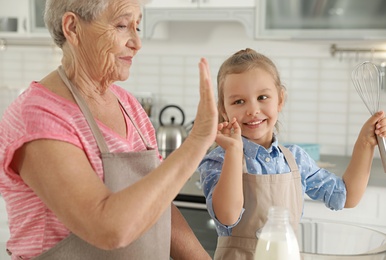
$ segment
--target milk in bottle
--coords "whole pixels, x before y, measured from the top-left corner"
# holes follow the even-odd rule
[[[255,256],[255,260],[301,260],[300,256],[298,243],[294,232],[289,222],[289,212],[286,208],[278,207],[270,207],[268,214],[268,219],[262,230],[260,234],[257,234],[258,240]]]

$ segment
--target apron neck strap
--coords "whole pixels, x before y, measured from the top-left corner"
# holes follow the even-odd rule
[[[298,171],[298,167],[295,160],[293,155],[289,149],[279,144],[279,149],[281,150],[284,155],[284,157],[288,164],[290,168],[291,172]]]
[[[87,121],[96,140],[98,146],[101,153],[108,153],[109,151],[108,147],[103,136],[86,103],[79,92],[79,91],[72,83],[68,78],[65,73],[61,65],[60,67],[59,65],[58,70],[59,75],[72,94],[78,105],[80,109],[84,115]]]

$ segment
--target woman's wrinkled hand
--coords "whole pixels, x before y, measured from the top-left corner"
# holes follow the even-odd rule
[[[218,115],[213,89],[208,61],[204,58],[202,58],[199,63],[200,85],[200,99],[194,124],[189,136],[196,139],[204,144],[206,149],[207,149],[212,145],[215,140],[217,131]]]

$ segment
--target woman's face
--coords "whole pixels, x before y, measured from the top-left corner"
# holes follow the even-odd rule
[[[101,82],[122,81],[126,80],[128,77],[133,58],[141,47],[141,41],[138,34],[138,27],[142,17],[141,8],[137,0],[112,0],[105,12],[94,21],[90,23],[82,21],[80,41],[84,41],[79,44],[80,48],[80,54],[83,64],[88,67],[87,70],[91,73],[93,78]]]
[[[226,76],[223,87],[224,96],[225,120],[230,120],[235,117],[241,128],[242,135],[250,140],[267,148],[271,145],[275,125],[278,119],[279,112],[281,111],[284,101],[284,92],[282,91],[279,93],[272,76],[266,71],[262,69],[256,68],[240,74],[231,74]]]

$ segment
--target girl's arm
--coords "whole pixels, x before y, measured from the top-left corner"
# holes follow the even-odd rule
[[[241,135],[241,130],[235,118],[230,123],[226,122],[219,124],[218,133],[215,141],[225,150],[224,162],[219,180],[213,192],[213,196],[212,198],[214,211],[217,218],[223,225],[233,225],[238,219],[243,206],[244,199],[243,198],[242,170],[243,150],[243,145]]]
[[[386,120],[384,116],[384,111],[379,111],[368,119],[363,126],[354,147],[352,157],[348,166],[343,176],[343,181],[345,182],[347,193],[345,208],[355,207],[359,202],[363,195],[367,186],[370,174],[373,156],[374,154],[374,148],[377,144],[376,134],[382,137],[386,137]]]

